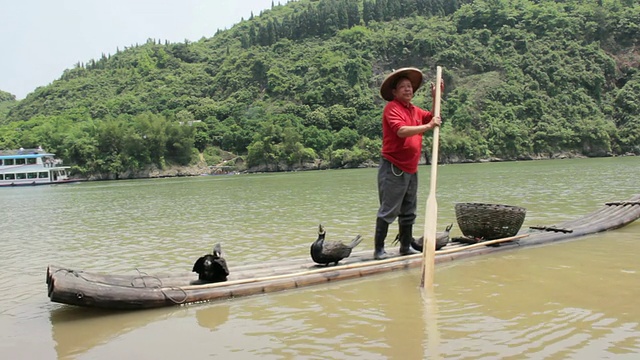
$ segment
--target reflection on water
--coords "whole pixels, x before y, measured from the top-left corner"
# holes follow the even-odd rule
[[[425,284],[423,289],[421,290],[423,309],[423,319],[426,329],[426,344],[422,344],[425,349],[425,354],[424,358],[433,359],[438,359],[442,358],[440,346],[441,341],[438,320],[439,316],[439,312],[434,284]]]
[[[195,311],[195,316],[197,320],[198,325],[211,330],[217,330],[218,327],[223,324],[228,320],[229,314],[229,308],[228,304],[217,304],[214,306],[203,306]]]
[[[0,233],[3,250],[0,254],[0,290],[9,295],[0,299],[0,351],[12,358],[145,358],[196,357],[285,359],[290,358],[390,359],[449,358],[628,358],[640,353],[640,312],[636,306],[640,269],[634,255],[640,251],[640,222],[612,232],[554,245],[519,250],[437,265],[434,292],[428,299],[419,288],[421,269],[243,299],[136,312],[108,312],[74,308],[48,302],[44,277],[48,263],[78,269],[125,274],[189,272],[195,259],[221,241],[231,269],[234,265],[308,256],[309,246],[317,235],[317,223],[323,223],[334,239],[349,239],[360,232],[364,238],[362,249],[371,249],[377,200],[374,169],[352,170],[87,183],[71,185],[0,190]],[[640,157],[581,160],[452,165],[442,166],[438,173],[438,225],[455,222],[453,206],[456,202],[493,202],[527,207],[525,225],[552,225],[592,211],[607,201],[624,200],[639,192]],[[420,199],[425,202],[430,168],[421,167]],[[416,233],[421,232],[423,219],[419,213]],[[452,237],[460,234],[455,225]]]
[[[138,312],[116,311],[78,308],[67,306],[62,306],[51,310],[50,315],[52,337],[56,345],[55,349],[59,359],[72,358],[108,341],[153,322],[179,315],[181,308],[159,309]]]

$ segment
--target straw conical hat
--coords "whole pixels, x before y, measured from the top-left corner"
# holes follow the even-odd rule
[[[380,88],[380,93],[383,98],[388,101],[392,101],[394,97],[392,92],[396,85],[399,78],[404,77],[408,78],[411,81],[414,93],[421,87],[423,80],[423,74],[419,69],[411,67],[401,68],[402,69],[395,70],[385,78]]]

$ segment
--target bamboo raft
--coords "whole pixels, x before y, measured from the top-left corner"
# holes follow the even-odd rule
[[[315,264],[309,258],[291,259],[283,266],[281,261],[264,262],[231,267],[228,282],[191,285],[197,276],[193,273],[154,276],[146,275],[110,275],[78,271],[52,265],[47,268],[46,281],[50,300],[60,303],[88,307],[115,309],[145,309],[232,298],[268,293],[372,275],[422,266],[423,254],[404,256],[393,253],[391,258],[383,260],[373,260],[371,251],[355,252],[337,266],[322,267]],[[552,226],[534,226],[512,237],[475,243],[470,245],[453,242],[435,252],[435,264],[527,246],[540,245],[620,228],[640,218],[640,194],[626,201],[606,203],[602,208],[576,219]]]

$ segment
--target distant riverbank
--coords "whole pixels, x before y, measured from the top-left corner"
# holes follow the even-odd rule
[[[204,161],[197,164],[186,166],[169,165],[162,169],[152,166],[142,170],[125,172],[116,176],[112,174],[100,174],[90,176],[83,180],[87,181],[104,180],[182,177],[210,175],[222,175],[248,173],[282,172],[295,171],[327,170],[331,169],[329,161],[319,160],[314,161],[292,166],[285,164],[277,164],[262,165],[248,168],[242,163],[237,166],[223,168],[216,166],[208,166]],[[545,156],[541,155],[524,155],[514,159],[504,159],[495,157],[475,160],[457,158],[455,157],[444,157],[439,164],[483,163],[496,162],[521,161],[548,160],[561,159],[588,158],[581,154],[564,152]],[[370,168],[378,166],[378,162],[368,161],[355,165],[347,165],[333,169]],[[420,162],[421,165],[430,165],[430,158],[423,156]],[[636,154],[630,153],[620,156],[636,156]],[[611,157],[614,155],[609,155],[601,157]]]

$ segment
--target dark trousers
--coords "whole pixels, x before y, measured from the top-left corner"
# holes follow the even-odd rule
[[[378,171],[378,188],[380,207],[376,216],[391,224],[397,218],[400,226],[414,224],[416,216],[418,179],[417,173],[411,174],[406,173],[399,169],[386,159],[382,157]]]

